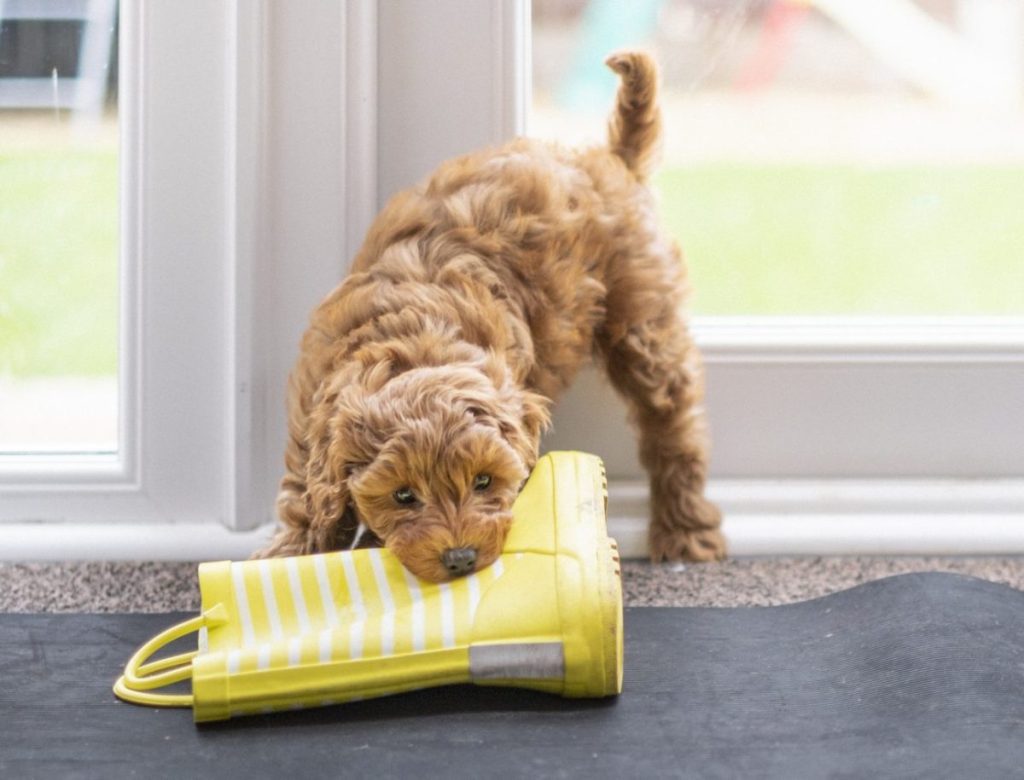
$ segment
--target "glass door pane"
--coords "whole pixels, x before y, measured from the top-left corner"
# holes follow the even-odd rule
[[[640,45],[656,53],[663,69],[664,161],[656,180],[664,223],[684,247],[694,284],[694,311],[716,315],[1016,315],[1024,313],[1024,4],[1021,0],[888,0],[884,4],[853,0],[533,0],[534,103],[529,125],[531,135],[573,143],[602,141],[616,80],[601,62],[614,49]]]
[[[54,0],[8,0],[0,3],[0,453],[110,453],[118,450],[118,225],[117,6],[115,0],[64,3]]]

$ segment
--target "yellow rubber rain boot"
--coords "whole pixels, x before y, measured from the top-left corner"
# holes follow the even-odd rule
[[[502,555],[488,568],[440,585],[415,578],[386,550],[374,549],[255,561],[203,563],[198,567],[203,613],[156,636],[135,653],[113,690],[123,700],[154,706],[192,706],[196,722],[225,719],[239,715],[331,704],[454,683],[527,687],[571,697],[601,697],[621,692],[623,640],[621,590],[617,544],[606,535],[606,481],[600,458],[577,452],[557,452],[541,457],[513,508],[515,518]],[[160,647],[193,631],[200,631],[198,651],[145,663]],[[189,678],[192,682],[192,695],[168,695],[150,691]]]

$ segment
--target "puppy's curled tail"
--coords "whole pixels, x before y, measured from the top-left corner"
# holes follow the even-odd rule
[[[612,152],[621,158],[641,182],[649,175],[657,159],[661,134],[661,113],[657,103],[658,79],[657,64],[651,55],[638,51],[626,51],[612,54],[605,63],[620,76],[615,110],[609,121],[609,145]]]

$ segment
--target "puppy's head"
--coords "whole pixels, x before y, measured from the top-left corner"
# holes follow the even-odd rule
[[[339,522],[346,509],[353,512],[413,574],[438,583],[490,565],[500,554],[512,520],[511,507],[536,458],[539,436],[547,420],[546,402],[539,396],[507,385],[500,389],[477,370],[455,367],[431,367],[411,370],[393,378],[374,393],[350,387],[334,405],[321,480],[310,480],[310,494],[315,493],[314,481],[326,484],[322,491],[340,498],[326,503],[330,517],[318,518],[328,540],[330,523]]]

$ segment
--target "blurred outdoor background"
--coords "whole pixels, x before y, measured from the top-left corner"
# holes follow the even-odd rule
[[[642,45],[661,61],[666,135],[663,166],[656,180],[663,221],[683,246],[695,285],[694,311],[703,315],[999,315],[1024,313],[1024,1],[1015,0],[533,0],[533,105],[529,134],[573,143],[602,141],[616,81],[601,62],[612,49]]]
[[[65,452],[81,453],[114,452],[117,446],[118,292],[118,253],[117,0],[0,0],[0,453]]]
[[[664,68],[665,162],[656,180],[664,222],[685,249],[696,291],[692,308],[700,315],[1021,315],[1024,307],[1024,0],[534,0],[532,48],[534,80],[530,134],[572,143],[602,142],[615,84],[602,59],[613,49],[640,44],[656,52]],[[117,1],[113,0],[0,0],[0,452],[113,452],[117,447],[118,253]]]

